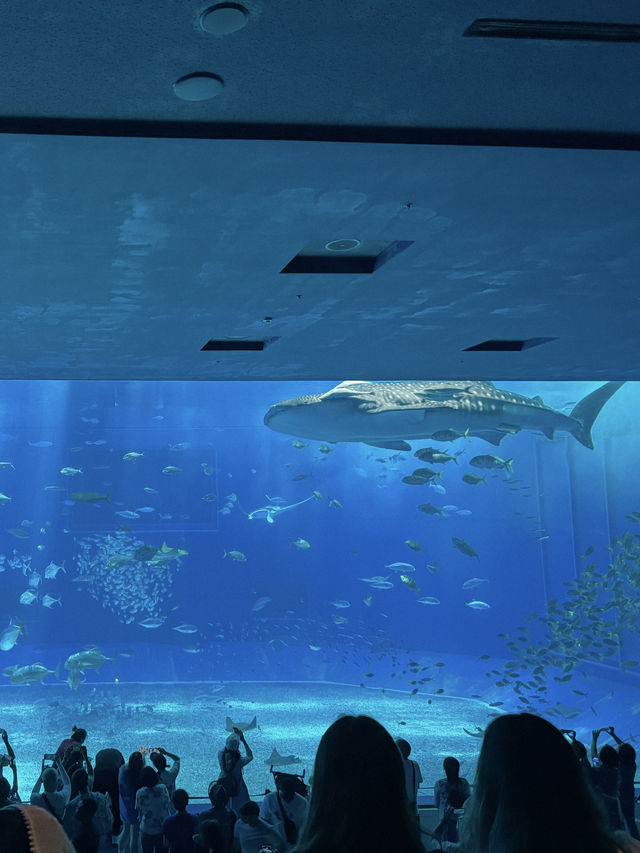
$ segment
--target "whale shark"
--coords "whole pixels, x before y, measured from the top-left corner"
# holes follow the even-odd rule
[[[547,406],[539,396],[530,398],[495,386],[491,381],[430,381],[414,380],[394,382],[345,381],[326,392],[284,400],[272,406],[264,417],[264,424],[277,432],[328,442],[360,442],[377,447],[400,451],[412,450],[409,442],[421,440],[452,441],[458,438],[478,437],[496,446],[507,436],[525,430],[538,432],[553,440],[555,432],[567,432],[585,447],[593,449],[591,430],[602,407],[625,382],[607,382],[580,400],[568,415]]]

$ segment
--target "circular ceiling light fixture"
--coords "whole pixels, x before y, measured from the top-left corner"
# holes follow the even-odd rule
[[[173,89],[176,96],[185,101],[204,101],[215,97],[220,94],[224,86],[224,81],[217,75],[207,72],[196,72],[183,76],[173,83]]]
[[[355,249],[361,245],[361,241],[356,239],[339,239],[328,242],[325,247],[328,251],[337,252],[343,252]]]
[[[206,9],[200,16],[200,24],[203,30],[208,33],[217,36],[224,36],[240,30],[248,23],[249,17],[249,13],[245,7],[236,3],[219,3]]]

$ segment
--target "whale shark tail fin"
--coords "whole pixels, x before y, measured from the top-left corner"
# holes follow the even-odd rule
[[[573,433],[576,439],[586,447],[590,449],[594,448],[591,431],[596,419],[607,401],[626,383],[622,381],[612,382],[604,384],[586,396],[576,404],[569,416],[579,423],[579,428]]]

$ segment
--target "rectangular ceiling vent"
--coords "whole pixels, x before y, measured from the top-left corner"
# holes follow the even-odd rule
[[[396,255],[411,245],[413,241],[363,241],[353,238],[338,238],[327,241],[319,241],[309,244],[303,249],[282,269],[280,273],[311,274],[371,274]]]
[[[464,31],[463,36],[481,37],[586,41],[621,42],[640,42],[640,25],[613,23],[504,19],[477,19]]]
[[[221,352],[226,351],[230,352],[249,351],[262,351],[270,344],[274,342],[278,338],[272,338],[264,340],[216,339],[209,340],[201,349],[201,351],[214,351]]]
[[[496,339],[488,340],[476,345],[467,348],[463,351],[488,351],[497,352],[520,351],[541,345],[557,339],[550,337],[542,337],[542,338],[497,340]]]

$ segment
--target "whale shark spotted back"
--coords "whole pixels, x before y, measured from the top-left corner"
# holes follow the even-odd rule
[[[450,441],[460,437],[478,437],[498,446],[505,436],[524,430],[540,432],[552,439],[557,431],[568,432],[586,447],[593,449],[591,429],[603,406],[625,382],[608,382],[587,395],[566,415],[545,405],[539,396],[531,398],[495,386],[492,382],[460,381],[416,381],[386,382],[347,381],[324,393],[289,399],[276,404],[265,414],[264,423],[273,430],[296,436],[331,442],[359,442],[394,450],[411,450],[409,442],[426,439]]]

